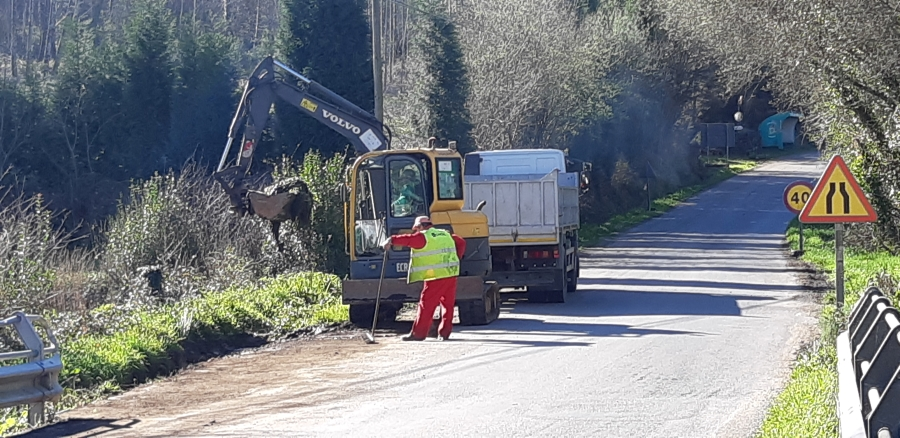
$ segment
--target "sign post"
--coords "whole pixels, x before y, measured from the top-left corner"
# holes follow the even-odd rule
[[[873,222],[877,220],[877,215],[848,167],[840,155],[835,155],[831,159],[812,192],[808,201],[803,208],[799,217],[800,223],[833,223],[835,227],[835,255],[836,267],[835,272],[836,300],[839,308],[843,306],[844,298],[844,249],[843,240],[845,223]]]
[[[646,187],[647,191],[648,207],[648,211],[652,211],[652,199],[651,194],[650,183],[652,179],[656,179],[655,173],[651,166],[649,161],[647,161],[645,171]]]
[[[807,202],[813,189],[812,185],[804,181],[797,181],[788,185],[785,189],[783,195],[783,201],[787,209],[795,214],[799,215]],[[804,252],[804,243],[803,222],[799,222],[799,253],[801,256]]]

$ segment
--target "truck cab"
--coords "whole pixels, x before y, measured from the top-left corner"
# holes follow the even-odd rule
[[[507,150],[472,152],[466,155],[465,171],[466,175],[490,175],[547,174],[556,169],[563,173],[567,170],[566,159],[563,151],[554,149],[517,149],[513,150]]]

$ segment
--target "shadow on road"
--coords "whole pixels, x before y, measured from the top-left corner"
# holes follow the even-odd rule
[[[630,260],[645,260],[682,261],[687,263],[704,261],[721,262],[740,261],[744,262],[751,261],[767,261],[772,260],[773,256],[771,252],[750,255],[744,252],[736,252],[730,253],[724,252],[714,256],[699,256],[696,254],[710,254],[705,252],[687,253],[682,252],[678,253],[666,253],[664,248],[647,248],[648,252],[652,250],[657,252],[653,254],[638,254],[623,252],[614,252],[610,251],[602,254],[593,253],[580,253],[579,256],[580,261],[586,263],[592,263],[596,266],[606,266],[597,264],[604,263],[619,263]]]
[[[514,314],[585,317],[658,315],[698,315],[721,316],[741,316],[741,309],[738,305],[737,301],[776,301],[771,297],[725,294],[632,291],[579,289],[578,293],[570,293],[566,303],[552,304],[529,303],[525,301],[517,301],[509,313]],[[602,284],[629,284],[617,283],[613,280],[592,280]],[[666,286],[674,286],[679,282],[665,281]],[[653,282],[655,280],[624,280],[633,281],[635,285],[642,281]],[[593,279],[581,279],[581,284],[586,284]],[[698,282],[682,282],[686,285]]]
[[[125,420],[119,419],[107,419],[73,418],[22,434],[13,436],[19,437],[32,438],[47,438],[64,437],[78,435],[82,437],[89,437],[102,436],[109,432],[116,432],[121,433],[124,429],[125,431],[141,421],[134,419]],[[124,424],[112,424],[122,422]]]
[[[796,291],[800,292],[809,290],[806,286],[794,284],[763,284],[724,282],[714,281],[686,280],[664,280],[640,278],[579,278],[579,285],[633,286],[642,286],[660,288],[690,288],[694,289],[709,288],[723,290],[744,290],[767,291],[773,292],[778,291]],[[760,297],[746,297],[745,299],[760,299]],[[668,295],[670,292],[662,292],[658,294]],[[727,297],[732,295],[720,295]],[[689,295],[698,295],[696,294],[686,294]]]
[[[700,266],[670,265],[654,266],[629,264],[631,265],[605,265],[589,266],[607,270],[627,270],[650,271],[697,271],[701,272],[706,271],[712,271],[754,273],[814,273],[815,270],[807,268],[796,268],[792,267],[784,268],[763,268],[744,266],[735,267],[719,266]]]
[[[549,322],[545,320],[521,318],[502,318],[486,327],[460,327],[453,329],[459,333],[469,333],[476,334],[489,332],[491,336],[503,336],[502,332],[518,335],[525,335],[529,337],[550,336],[557,338],[568,335],[575,337],[641,337],[655,335],[680,335],[701,336],[707,333],[676,330],[654,329],[646,329],[623,324],[594,324],[559,322]],[[478,338],[467,342],[513,345],[535,347],[586,346],[593,345],[593,342],[566,341],[560,340],[546,341],[527,339]]]
[[[606,250],[631,249],[680,249],[739,251],[749,251],[776,250],[784,248],[783,235],[778,235],[767,233],[723,233],[709,234],[687,233],[649,232],[631,232],[617,238]]]

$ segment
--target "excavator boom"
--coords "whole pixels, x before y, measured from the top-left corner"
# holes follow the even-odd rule
[[[244,184],[244,178],[249,170],[257,146],[268,119],[270,110],[276,99],[281,99],[299,108],[301,112],[312,117],[347,138],[359,154],[390,148],[390,130],[369,113],[318,83],[305,77],[269,56],[260,62],[249,78],[229,130],[229,136],[215,175],[229,196],[232,208],[242,213],[255,211],[249,197],[251,193]],[[243,132],[239,150],[232,166],[227,166],[234,140],[238,138],[241,127]],[[275,66],[284,70],[297,81],[297,85],[283,79],[276,74]]]

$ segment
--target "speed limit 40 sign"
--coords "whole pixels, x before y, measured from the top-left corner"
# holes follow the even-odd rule
[[[811,184],[804,181],[797,181],[788,185],[784,190],[783,199],[784,204],[788,210],[799,215],[808,200],[809,200],[813,188]]]

